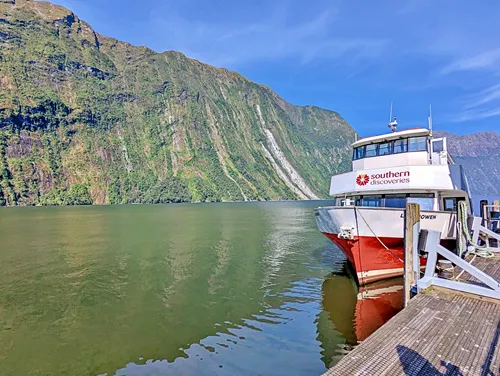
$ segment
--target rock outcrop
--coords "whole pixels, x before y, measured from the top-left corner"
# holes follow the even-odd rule
[[[0,205],[142,203],[204,201],[306,199],[327,196],[329,181],[332,174],[349,170],[351,147],[356,132],[337,113],[313,107],[300,107],[289,104],[268,88],[250,81],[237,73],[207,65],[174,51],[157,53],[146,47],[138,47],[100,35],[70,10],[45,2],[26,0],[1,0],[0,9]]]

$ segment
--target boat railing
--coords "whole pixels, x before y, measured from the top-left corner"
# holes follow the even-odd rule
[[[500,230],[500,206],[498,202],[494,203],[496,204],[490,205],[483,205],[482,208],[483,209],[482,216],[483,221],[485,226],[490,230],[495,232]]]

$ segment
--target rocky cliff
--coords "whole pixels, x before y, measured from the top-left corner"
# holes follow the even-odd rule
[[[337,113],[313,107],[300,107],[289,104],[268,88],[250,81],[237,73],[213,67],[188,58],[177,52],[157,53],[145,47],[138,47],[99,35],[89,25],[65,8],[48,3],[28,0],[0,0],[0,205],[141,203],[204,201],[326,198],[330,175],[350,169],[350,146],[356,133]]]
[[[466,135],[459,136],[446,132],[438,132],[437,136],[447,136],[448,150],[456,163],[463,165],[466,171],[473,195],[476,196],[500,196],[500,135],[495,132],[482,132]]]

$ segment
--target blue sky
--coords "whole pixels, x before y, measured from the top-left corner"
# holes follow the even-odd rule
[[[145,45],[157,51],[176,50],[203,62],[237,71],[252,80],[267,85],[291,103],[301,105],[309,104],[337,111],[363,136],[385,132],[389,116],[390,103],[394,101],[394,111],[402,128],[426,125],[429,107],[432,103],[435,129],[446,130],[461,134],[489,130],[500,131],[500,1],[490,0],[477,2],[460,0],[376,1],[332,0],[328,1],[280,0],[227,1],[177,0],[55,0],[54,2],[69,8],[94,27],[97,32],[138,45]]]

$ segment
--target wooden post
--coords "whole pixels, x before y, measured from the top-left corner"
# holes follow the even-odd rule
[[[416,284],[420,271],[420,262],[416,263],[413,261],[418,259],[418,236],[420,229],[420,204],[408,203],[406,205],[405,221],[404,246],[405,251],[404,258],[404,306],[406,307],[410,300],[411,288]]]

